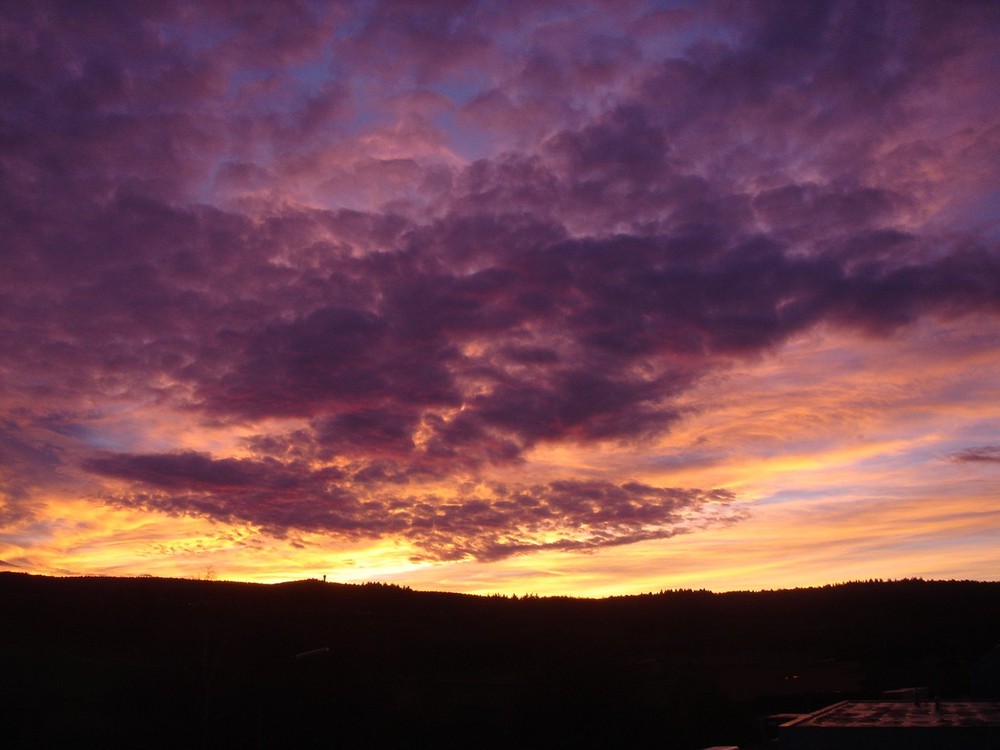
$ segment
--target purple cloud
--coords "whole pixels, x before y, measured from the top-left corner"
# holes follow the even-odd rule
[[[187,452],[176,454],[117,454],[92,458],[84,464],[89,471],[142,488],[113,494],[109,501],[116,505],[207,516],[221,520],[252,522],[279,536],[291,530],[321,531],[337,537],[357,539],[393,535],[408,539],[420,552],[416,559],[463,559],[496,560],[516,554],[543,549],[588,550],[687,533],[700,523],[727,523],[741,516],[730,491],[650,487],[633,481],[620,485],[602,481],[555,481],[545,485],[480,485],[451,499],[432,495],[400,495],[383,491],[381,479],[366,485],[362,476],[347,477],[338,470],[312,469],[300,462],[246,459],[215,459],[203,454]]]
[[[996,182],[991,148],[1000,94],[993,82],[1000,19],[991,3],[800,3],[718,4],[666,13],[649,4],[536,4],[520,13],[477,2],[231,8],[183,3],[130,3],[84,12],[63,3],[36,2],[0,9],[0,227],[4,273],[0,283],[0,365],[5,381],[0,434],[14,476],[32,476],[56,455],[52,444],[25,444],[15,424],[152,403],[198,424],[251,425],[250,459],[140,448],[97,456],[82,435],[66,460],[115,483],[114,503],[347,535],[408,537],[429,556],[491,559],[543,546],[579,549],[671,535],[721,495],[568,479],[457,500],[432,497],[419,483],[451,476],[478,482],[486,469],[519,466],[541,445],[647,441],[663,435],[684,416],[684,400],[705,376],[771,351],[817,325],[839,326],[873,336],[901,336],[919,320],[1000,314],[1000,262],[995,213],[969,218],[946,199]],[[13,479],[8,495],[27,492],[24,479]]]
[[[987,445],[967,449],[956,453],[951,456],[952,460],[963,463],[1000,463],[1000,446]]]

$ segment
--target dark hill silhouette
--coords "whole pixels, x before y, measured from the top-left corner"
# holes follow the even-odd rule
[[[759,718],[771,712],[810,710],[840,698],[874,696],[887,689],[918,685],[944,696],[965,696],[977,689],[976,666],[1000,640],[1000,583],[907,581],[854,583],[822,588],[749,593],[674,592],[603,599],[485,597],[416,591],[384,584],[351,585],[306,581],[267,585],[152,578],[52,578],[0,572],[0,711],[5,747],[535,747],[590,746],[692,748],[728,743],[751,746],[760,739]]]

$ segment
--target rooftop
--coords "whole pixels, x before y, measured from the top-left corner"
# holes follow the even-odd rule
[[[786,727],[992,727],[1000,727],[1000,701],[943,701],[923,700],[918,702],[908,701],[844,701],[787,723]]]

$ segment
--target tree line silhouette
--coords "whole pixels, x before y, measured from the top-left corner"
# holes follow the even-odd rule
[[[819,588],[731,593],[685,590],[605,598],[475,596],[417,591],[390,584],[343,585],[310,580],[274,585],[150,578],[52,578],[0,572],[0,595],[5,615],[0,621],[0,712],[7,748],[95,745],[106,747],[369,747],[379,745],[418,747],[553,747],[609,743],[617,746],[694,748],[729,743],[751,746],[762,739],[760,718],[776,711],[808,711],[844,697],[873,697],[888,689],[918,685],[942,696],[997,695],[996,679],[980,669],[984,655],[1000,641],[1000,583],[907,580],[854,582]]]

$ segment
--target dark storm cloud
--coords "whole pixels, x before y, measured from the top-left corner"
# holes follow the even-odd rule
[[[518,525],[543,515],[558,548],[584,548],[673,533],[672,496],[635,485],[552,484],[517,495],[409,505],[415,482],[452,476],[475,479],[484,467],[523,463],[533,447],[548,443],[640,442],[664,433],[684,414],[677,402],[705,375],[768,351],[821,322],[887,337],[924,317],[1000,313],[1000,254],[994,236],[968,228],[914,223],[934,171],[948,172],[934,102],[955,99],[953,130],[980,128],[1000,95],[984,81],[1000,22],[995,4],[878,3],[712,4],[683,21],[686,41],[659,50],[648,35],[636,41],[615,30],[643,25],[641,5],[603,7],[613,24],[555,3],[520,18],[484,3],[395,3],[366,12],[362,6],[254,5],[125,4],[100,10],[40,1],[0,10],[0,228],[3,258],[0,359],[12,408],[54,411],[151,402],[213,424],[295,418],[301,427],[251,438],[252,458],[215,458],[198,453],[108,454],[85,462],[89,472],[143,488],[115,493],[116,502],[251,521],[270,528],[409,535],[430,555],[494,557],[541,545],[541,531],[517,538]],[[425,144],[465,143],[454,123],[479,123],[509,149],[464,164],[417,155],[341,155],[417,131]],[[297,199],[291,188],[315,179],[319,196],[349,177],[372,188],[403,184],[399,197],[352,210]],[[929,167],[898,175],[889,156],[918,149]],[[314,461],[336,462],[340,474],[317,471]],[[567,497],[597,497],[586,511]],[[705,494],[679,495],[694,508]]]

